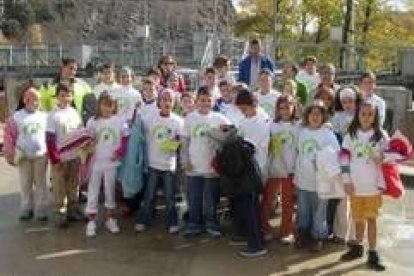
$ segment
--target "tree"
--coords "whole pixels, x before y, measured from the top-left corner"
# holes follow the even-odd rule
[[[9,39],[13,39],[18,37],[22,35],[23,29],[22,31],[22,27],[19,21],[15,19],[8,19],[4,21],[1,27],[3,35],[7,38]]]

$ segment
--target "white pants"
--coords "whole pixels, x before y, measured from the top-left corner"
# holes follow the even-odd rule
[[[87,199],[86,214],[98,214],[98,202],[101,184],[103,179],[104,192],[105,196],[105,201],[104,206],[108,209],[115,209],[116,206],[115,201],[115,187],[116,167],[108,168],[104,170],[92,170],[88,185]]]
[[[46,185],[46,180],[47,160],[46,156],[36,158],[32,159],[24,159],[20,162],[18,166],[19,170],[20,186],[21,208],[23,210],[35,210],[35,208],[37,212],[45,212],[46,208],[49,203],[49,196],[48,191]]]
[[[351,216],[350,203],[349,198],[347,197],[342,199],[341,199],[338,205],[336,212],[334,223],[334,235],[346,241],[353,240],[355,240],[355,227]]]

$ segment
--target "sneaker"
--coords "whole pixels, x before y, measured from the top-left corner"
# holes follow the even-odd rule
[[[25,221],[30,220],[32,219],[34,215],[33,210],[22,210],[20,215],[19,218],[21,221]]]
[[[284,245],[289,245],[294,243],[295,241],[294,235],[290,234],[290,235],[283,237],[280,239],[280,243]]]
[[[96,235],[96,224],[94,220],[90,220],[87,224],[86,229],[86,236],[89,237],[95,237]]]
[[[215,238],[217,238],[221,236],[221,232],[218,230],[210,228],[207,228],[206,231],[208,234]]]
[[[263,256],[267,254],[268,252],[268,250],[264,248],[263,249],[253,250],[248,249],[240,251],[239,254],[241,256],[245,258],[254,258]]]
[[[137,223],[134,227],[135,231],[138,232],[144,232],[146,229],[146,225],[144,224]]]
[[[115,234],[120,232],[120,229],[117,223],[117,220],[113,218],[108,218],[105,223],[106,228],[112,233]]]
[[[380,259],[376,250],[369,250],[368,253],[368,259],[367,264],[370,269],[377,271],[385,271],[385,266],[382,264]]]
[[[187,228],[184,232],[184,236],[187,238],[191,238],[201,234],[202,232],[203,231],[196,229],[198,230],[194,229],[189,229]]]
[[[359,244],[350,244],[349,247],[348,251],[341,256],[340,260],[345,262],[354,260],[362,257],[363,255],[363,246]]]
[[[180,229],[179,226],[175,225],[171,226],[170,226],[168,230],[168,231],[170,234],[174,234],[178,233]]]
[[[232,235],[228,243],[230,244],[228,245],[237,246],[247,246],[247,242],[246,238],[241,236],[236,235]]]
[[[74,222],[81,221],[85,220],[86,217],[85,216],[82,211],[81,211],[78,209],[72,209],[74,210],[69,210],[67,213],[67,220],[70,221]]]

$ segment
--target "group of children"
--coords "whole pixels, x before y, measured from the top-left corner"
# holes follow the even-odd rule
[[[250,189],[229,198],[230,208],[234,218],[234,230],[231,243],[247,245],[240,254],[246,257],[257,257],[267,253],[264,242],[277,238],[284,244],[294,244],[299,248],[309,248],[314,251],[321,251],[326,240],[346,242],[350,249],[340,258],[345,261],[362,257],[364,232],[367,227],[369,248],[368,265],[374,270],[384,270],[376,250],[376,222],[381,204],[381,189],[384,184],[379,167],[389,137],[381,127],[382,118],[377,104],[370,95],[366,95],[355,86],[347,86],[336,90],[332,87],[317,86],[304,105],[297,95],[297,82],[293,79],[285,81],[280,92],[273,89],[274,80],[271,70],[261,70],[258,77],[258,91],[252,91],[248,87],[225,76],[219,80],[214,68],[206,69],[206,84],[199,87],[195,94],[177,91],[177,74],[172,72],[166,85],[161,85],[159,72],[153,68],[144,80],[141,94],[132,87],[132,71],[124,67],[119,73],[119,84],[115,84],[112,66],[103,66],[102,83],[93,90],[96,100],[96,112],[83,123],[80,115],[72,105],[73,99],[70,85],[62,83],[56,86],[56,107],[48,114],[41,111],[39,90],[32,86],[25,87],[17,110],[7,121],[4,151],[7,161],[19,168],[21,182],[21,220],[27,220],[36,215],[39,220],[47,220],[47,199],[46,177],[48,159],[51,165],[51,178],[54,197],[54,211],[60,226],[66,226],[68,222],[81,219],[84,212],[87,218],[86,235],[91,238],[96,235],[99,193],[103,182],[105,214],[105,225],[112,234],[120,231],[115,214],[115,188],[118,169],[131,142],[130,131],[133,124],[143,124],[147,164],[144,195],[138,210],[135,230],[142,233],[150,226],[153,218],[158,183],[162,182],[166,205],[165,217],[168,233],[175,234],[181,230],[176,207],[176,181],[178,173],[185,175],[188,218],[182,230],[189,237],[205,232],[214,237],[222,235],[217,213],[217,208],[225,183],[212,164],[221,145],[209,135],[216,130],[226,131],[230,125],[235,127],[239,136],[251,145],[255,163],[264,187],[260,189]],[[86,210],[82,213],[78,202],[79,170],[80,160],[78,156],[62,156],[63,146],[67,135],[81,129],[87,131],[92,138],[80,147],[91,154]],[[325,197],[321,189],[321,172],[326,164],[345,150],[349,158],[338,159],[341,167],[340,187],[344,192]],[[279,195],[281,204],[281,221],[277,233],[270,224]],[[362,83],[376,80],[372,72],[362,75]]]

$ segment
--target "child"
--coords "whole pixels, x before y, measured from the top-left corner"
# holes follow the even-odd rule
[[[117,111],[117,115],[124,117],[125,120],[131,120],[133,116],[135,109],[140,107],[142,104],[142,98],[140,93],[132,86],[134,78],[132,69],[128,67],[123,67],[120,71],[119,75],[120,79],[119,82],[121,87],[109,91],[112,97],[117,100],[117,104],[118,108]]]
[[[221,114],[226,115],[226,113],[233,102],[234,98],[232,96],[232,87],[230,83],[226,80],[221,80],[219,83],[220,94],[221,96],[215,102],[213,109],[216,112],[223,113]]]
[[[323,104],[327,111],[328,116],[328,120],[329,122],[332,118],[334,114],[335,110],[335,94],[334,90],[330,87],[323,86],[319,86],[316,91],[315,95],[314,96],[314,100],[320,100],[324,103]]]
[[[216,100],[220,98],[220,90],[218,86],[218,78],[217,73],[215,69],[211,67],[210,67],[206,69],[204,73],[203,85],[207,86],[208,88],[211,92],[213,96],[213,100]]]
[[[146,76],[151,79],[152,79],[156,88],[157,92],[160,92],[163,88],[163,86],[161,84],[161,71],[157,68],[155,67],[148,70]]]
[[[19,168],[21,208],[20,220],[29,220],[33,218],[35,208],[38,221],[46,221],[48,218],[46,212],[48,194],[46,186],[47,153],[46,140],[46,130],[47,114],[38,110],[39,106],[39,92],[31,85],[24,88],[20,98],[19,104],[16,112],[7,120],[5,128],[4,151],[6,159],[9,164]]]
[[[217,237],[221,235],[216,209],[220,197],[219,180],[217,175],[211,165],[211,162],[215,154],[216,146],[209,138],[208,134],[211,129],[216,129],[223,125],[228,125],[229,121],[222,115],[212,111],[213,105],[213,96],[208,87],[204,86],[198,88],[196,102],[197,109],[186,116],[184,124],[184,144],[182,158],[182,162],[187,172],[188,178],[188,200],[189,216],[185,234],[189,236],[200,234],[204,228],[212,236]],[[205,210],[205,220],[203,220],[203,210]],[[202,207],[205,203],[205,208]]]
[[[184,118],[194,110],[195,106],[195,99],[193,94],[189,92],[183,92],[180,98],[179,104],[176,105],[173,112],[179,115]]]
[[[280,95],[280,93],[272,89],[273,79],[273,75],[271,71],[267,69],[262,69],[259,74],[259,90],[257,96],[258,104],[260,105],[270,118],[274,118],[275,114],[275,106],[277,99]]]
[[[311,238],[310,250],[314,251],[318,251],[322,250],[323,246],[322,240],[327,238],[326,212],[327,204],[327,200],[319,198],[317,191],[316,170],[316,158],[317,154],[322,148],[330,146],[335,151],[339,151],[339,145],[335,136],[332,130],[323,126],[328,118],[326,109],[321,100],[316,100],[305,109],[303,121],[303,128],[299,134],[298,143],[298,154],[296,162],[294,182],[297,189],[297,216],[296,223],[297,231],[296,246],[300,248],[304,246],[308,239]]]
[[[235,82],[234,78],[229,72],[229,71],[231,67],[231,62],[227,56],[219,55],[214,59],[213,66],[217,73],[219,81],[226,80],[231,84]]]
[[[246,117],[240,121],[239,131],[244,140],[250,142],[254,147],[255,154],[254,156],[261,178],[265,180],[265,168],[267,160],[268,147],[270,135],[269,122],[258,114],[258,103],[253,94],[247,89],[240,89],[237,95],[235,103],[242,113]],[[240,196],[234,199],[233,203],[236,219],[240,224],[236,226],[239,233],[244,231],[247,241],[247,248],[239,253],[242,256],[248,258],[256,257],[265,255],[268,251],[263,246],[262,236],[260,231],[259,202],[259,192],[252,192],[246,195]]]
[[[293,176],[297,152],[296,147],[299,131],[297,109],[294,98],[289,95],[284,95],[278,98],[276,105],[276,117],[270,127],[270,131],[271,137],[269,155],[269,177],[264,189],[261,205],[262,229],[265,240],[269,240],[274,237],[269,224],[270,214],[274,209],[275,197],[281,186],[282,210],[279,237],[282,243],[290,244],[293,240],[293,225],[294,193]]]
[[[318,61],[316,57],[312,56],[309,56],[304,59],[303,65],[303,69],[299,71],[299,72],[296,77],[297,80],[304,83],[307,87],[309,92],[313,90],[317,87],[320,82],[320,77],[318,72],[317,71],[317,65]]]
[[[114,216],[115,204],[115,180],[117,168],[120,163],[119,161],[125,152],[128,140],[128,125],[122,118],[116,115],[117,102],[110,96],[109,91],[103,91],[98,99],[98,106],[96,116],[88,121],[87,128],[91,129],[95,134],[96,143],[93,155],[93,162],[91,168],[91,175],[89,180],[86,213],[89,220],[86,227],[86,237],[96,237],[96,218],[98,211],[98,200],[102,182],[103,183],[105,198],[106,218],[105,227],[112,233],[119,233],[120,229]]]
[[[73,95],[69,87],[65,83],[60,83],[56,89],[56,96],[58,103],[55,109],[49,113],[47,125],[47,146],[50,161],[52,165],[51,172],[52,185],[55,201],[56,224],[60,227],[66,227],[69,221],[79,221],[83,219],[83,215],[78,206],[78,189],[79,183],[78,174],[79,164],[78,159],[68,160],[62,160],[58,150],[62,142],[70,132],[80,127],[82,123],[80,117],[76,111],[72,106],[73,102]],[[63,211],[66,199],[66,213]]]
[[[378,108],[373,101],[363,100],[357,111],[355,116],[344,139],[342,147],[350,151],[351,157],[349,174],[344,174],[345,188],[346,192],[351,195],[351,205],[352,215],[355,225],[357,244],[350,245],[349,251],[340,258],[345,261],[353,260],[362,257],[364,249],[362,244],[365,233],[365,228],[367,228],[369,249],[368,254],[368,267],[374,270],[381,271],[385,270],[385,266],[381,262],[376,250],[377,238],[377,219],[382,202],[381,190],[384,190],[385,185],[380,167],[383,159],[383,153],[386,148],[388,140],[388,136],[385,131],[381,128]]]
[[[179,231],[175,201],[174,174],[176,170],[177,159],[177,155],[179,144],[179,137],[182,132],[183,122],[179,116],[172,113],[172,109],[174,105],[174,91],[166,88],[160,95],[158,99],[159,112],[153,114],[153,116],[144,118],[144,125],[148,147],[149,169],[149,177],[143,203],[139,212],[138,222],[135,227],[136,231],[141,232],[145,230],[148,224],[150,224],[155,205],[157,183],[161,180],[163,184],[164,192],[166,203],[166,223],[169,233],[174,234]]]
[[[342,142],[343,138],[347,132],[348,128],[352,121],[354,117],[357,105],[360,99],[358,91],[356,87],[350,86],[348,87],[344,87],[339,90],[335,101],[336,109],[334,116],[332,120],[333,129],[339,139],[340,142]]]
[[[386,111],[386,104],[384,100],[379,96],[375,94],[376,84],[376,77],[374,73],[370,71],[366,71],[368,72],[363,73],[360,79],[361,83],[360,84],[360,91],[363,99],[371,99],[375,104],[378,108],[379,113],[380,125],[383,126],[385,121]]]
[[[295,81],[291,79],[288,79],[284,81],[282,89],[282,95],[289,95],[293,97],[294,98],[296,98],[297,90],[297,85]]]
[[[100,95],[103,91],[107,91],[118,88],[120,86],[116,83],[115,79],[115,75],[114,68],[113,64],[107,63],[102,66],[102,67],[99,73],[99,83],[93,89],[93,95],[94,93],[96,99],[98,99]]]
[[[157,98],[158,93],[156,89],[155,83],[152,79],[148,78],[143,80],[143,86],[142,94],[143,98],[143,103],[141,107],[141,113],[143,118],[147,116],[152,116],[157,113],[158,113]]]

